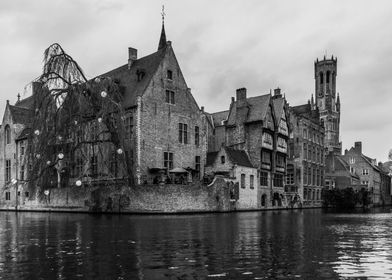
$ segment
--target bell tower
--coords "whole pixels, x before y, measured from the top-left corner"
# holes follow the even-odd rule
[[[333,152],[336,154],[341,154],[341,144],[339,141],[340,115],[340,100],[336,93],[337,60],[337,59],[332,56],[329,60],[324,56],[323,60],[316,60],[314,64],[315,70],[315,89],[316,105],[319,109],[321,122],[324,124],[325,130],[324,146],[327,148],[328,152]]]

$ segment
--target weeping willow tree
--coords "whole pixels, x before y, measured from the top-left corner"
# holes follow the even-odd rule
[[[36,81],[39,85],[38,90],[34,95],[33,120],[29,135],[28,156],[30,186],[38,187],[42,190],[52,187],[58,187],[66,185],[98,184],[122,184],[126,183],[130,186],[134,185],[133,178],[130,141],[128,139],[129,132],[126,126],[126,113],[122,105],[124,91],[119,81],[108,77],[99,77],[92,80],[88,80],[77,62],[63,50],[59,44],[53,44],[44,52],[44,60],[43,73]]]

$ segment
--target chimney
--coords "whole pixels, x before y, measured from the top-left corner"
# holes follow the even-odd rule
[[[204,112],[204,106],[201,106],[201,111]]]
[[[130,69],[133,63],[133,62],[137,60],[137,49],[130,47],[128,49],[128,56],[129,54],[128,63],[128,69]]]
[[[360,141],[356,142],[355,141],[354,147],[357,152],[361,154],[362,154],[362,142]]]
[[[347,155],[348,151],[349,150],[345,149],[344,154],[345,155]]]
[[[281,93],[281,89],[279,87],[275,89],[274,90],[274,97],[278,98],[282,97]]]
[[[235,98],[233,97],[231,97],[231,103],[234,103],[235,102]]]
[[[236,90],[236,95],[237,101],[242,100],[246,100],[247,96],[246,98],[247,91],[246,88],[240,88]]]

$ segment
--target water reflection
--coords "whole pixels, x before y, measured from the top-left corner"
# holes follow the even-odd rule
[[[0,212],[0,279],[190,279],[337,279],[341,278],[382,279],[392,279],[392,238],[389,230],[392,225],[392,213],[344,214],[324,213],[320,210],[303,210],[305,211],[269,212],[166,216],[105,216],[78,214],[44,213],[24,213]]]

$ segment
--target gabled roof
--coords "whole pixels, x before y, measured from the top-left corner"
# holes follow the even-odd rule
[[[373,159],[370,158],[362,154],[361,155],[361,156],[368,164],[372,166],[372,168],[379,172],[383,171],[377,166],[373,164]]]
[[[277,125],[279,125],[280,121],[284,111],[285,101],[283,98],[274,98],[273,101],[273,106],[277,122]]]
[[[240,166],[253,168],[253,166],[250,161],[247,153],[243,150],[238,150],[228,147],[223,147],[220,149],[224,149],[228,157],[232,164],[235,164]],[[216,152],[211,152],[207,153],[207,159],[206,166],[212,166],[214,163],[220,151]]]
[[[28,97],[18,101],[15,104],[15,106],[20,107],[27,109],[32,109],[34,105],[34,100],[33,95],[32,95]]]
[[[14,123],[18,124],[22,124],[27,125],[31,123],[32,122],[32,118],[33,112],[32,110],[21,107],[10,105],[9,106],[10,113]]]
[[[114,79],[119,79],[121,85],[125,87],[123,106],[126,108],[128,108],[136,105],[137,96],[141,96],[143,95],[153,76],[156,72],[168,49],[168,45],[156,52],[149,55],[136,60],[131,64],[130,70],[127,63],[124,65],[99,76],[108,76]],[[142,76],[144,77],[138,80],[138,76]]]
[[[271,98],[271,94],[267,94],[259,96],[247,98],[245,101],[236,101],[232,103],[230,108],[229,113],[227,124],[230,125],[236,125],[236,119],[242,119],[246,122],[263,121],[265,118],[267,113]],[[240,111],[243,116],[237,116],[237,107],[240,103],[238,102],[245,103],[240,105],[247,108]]]
[[[214,127],[223,125],[222,124],[222,120],[223,121],[227,120],[229,112],[229,110],[225,110],[227,111],[216,112],[211,114],[210,115],[213,121]]]
[[[25,128],[24,128],[21,133],[17,136],[16,141],[27,139],[31,131],[31,128],[27,128],[29,127]]]
[[[253,165],[252,165],[246,152],[242,150],[237,150],[227,147],[225,147],[226,152],[232,163],[240,166],[249,167],[253,168]]]
[[[351,176],[356,178],[359,179],[359,176],[355,173],[351,173],[349,164],[340,156],[338,155],[334,155],[332,156],[336,158],[335,165],[335,170],[338,169],[347,171]]]

